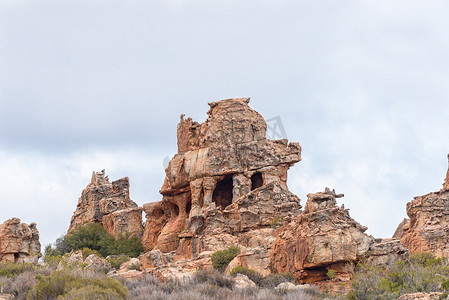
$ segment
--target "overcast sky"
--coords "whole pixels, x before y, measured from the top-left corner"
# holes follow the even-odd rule
[[[337,202],[344,203],[355,220],[369,228],[368,233],[376,237],[389,237],[406,214],[405,206],[413,197],[440,189],[446,173],[449,143],[449,5],[447,1],[361,1],[205,0],[127,1],[88,0],[43,1],[0,0],[0,222],[15,216],[26,222],[37,222],[42,244],[51,243],[66,231],[82,190],[90,181],[92,171],[105,169],[111,180],[129,176],[131,186],[131,198],[140,205],[162,199],[158,192],[164,179],[163,160],[176,152],[176,125],[182,112],[200,122],[205,120],[209,102],[232,97],[251,97],[250,105],[267,119],[280,115],[289,140],[299,142],[303,149],[303,160],[289,170],[289,188],[300,197],[304,206],[308,193],[322,191],[326,186],[346,195]]]

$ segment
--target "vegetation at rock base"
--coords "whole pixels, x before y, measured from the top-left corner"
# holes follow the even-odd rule
[[[91,223],[77,228],[65,236],[58,238],[55,244],[55,248],[52,248],[50,244],[45,247],[44,260],[51,262],[51,257],[57,257],[73,250],[88,249],[92,250],[104,257],[111,255],[118,255],[123,254],[132,257],[138,257],[143,252],[143,248],[141,242],[137,237],[128,235],[130,234],[121,235],[116,238],[108,233],[101,224],[95,223]]]
[[[89,272],[85,270],[81,271],[73,270],[75,271],[56,271],[47,276],[41,275],[37,276],[38,282],[28,293],[27,299],[54,299],[59,297],[57,296],[64,296],[65,299],[126,299],[128,292],[126,288],[118,281],[100,273],[94,272]]]
[[[129,280],[125,281],[125,286],[129,289],[129,299],[142,300],[150,299],[163,300],[195,299],[208,300],[238,300],[242,299],[249,300],[260,300],[264,299],[277,300],[294,300],[299,299],[303,300],[324,299],[329,299],[315,288],[308,288],[303,290],[285,291],[278,291],[272,288],[252,287],[241,288],[233,286],[232,282],[232,278],[228,277],[216,270],[200,270],[195,274],[190,282],[183,282],[170,281],[163,283],[148,275],[139,280]]]
[[[433,255],[429,253],[418,253],[412,255],[406,260],[397,261],[394,266],[390,268],[383,266],[371,266],[362,263],[358,265],[352,284],[352,288],[348,295],[348,299],[397,299],[400,295],[409,293],[447,291],[449,290],[449,260],[446,258],[437,258]]]
[[[240,253],[240,250],[238,246],[231,246],[227,249],[219,250],[213,253],[211,259],[213,268],[220,271],[224,271],[231,261],[233,259]]]
[[[233,275],[241,274],[245,275],[256,284],[259,285],[260,285],[263,279],[263,276],[259,273],[254,270],[240,266],[237,266],[230,271],[230,275],[232,276]]]

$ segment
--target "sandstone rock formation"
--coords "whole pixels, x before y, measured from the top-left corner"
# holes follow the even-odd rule
[[[91,254],[84,259],[83,254],[81,249],[77,251],[73,251],[65,255],[61,260],[58,265],[57,270],[59,271],[67,268],[74,269],[72,268],[89,269],[99,271],[107,271],[111,269],[111,264],[107,261],[99,256],[95,254]]]
[[[389,263],[408,253],[397,240],[374,242],[374,238],[365,234],[366,229],[350,217],[347,209],[336,206],[336,199],[343,196],[327,189],[323,193],[309,194],[305,210],[301,211],[300,199],[289,191],[287,185],[287,169],[301,159],[301,148],[298,143],[289,143],[285,140],[269,140],[265,137],[267,126],[263,118],[248,106],[249,98],[236,98],[210,103],[207,121],[200,124],[182,116],[177,130],[178,152],[172,159],[167,167],[165,180],[160,192],[163,196],[162,201],[145,204],[143,208],[147,218],[142,241],[146,253],[140,256],[141,269],[161,279],[174,278],[181,281],[188,281],[197,269],[212,269],[211,258],[213,252],[236,245],[241,249],[240,254],[231,261],[225,272],[229,273],[234,267],[241,266],[252,269],[265,276],[273,272],[292,272],[302,283],[328,281],[327,270],[332,269],[337,271],[335,282],[348,281],[352,270],[349,262],[356,262],[372,253],[371,264]]]
[[[423,196],[415,197],[411,202],[407,203],[407,213],[410,219],[409,223],[404,229],[404,234],[400,241],[408,248],[410,253],[423,252],[430,252],[439,257],[449,257],[449,199],[448,178],[446,178],[443,189],[437,192],[430,193]]]
[[[35,223],[28,224],[22,223],[20,219],[16,218],[12,218],[0,225],[0,263],[4,262],[27,263],[32,263],[37,264],[39,258],[42,256],[41,252],[41,245],[39,241],[39,233]]]
[[[103,169],[101,172],[93,172],[91,182],[83,191],[78,203],[77,207],[72,217],[68,232],[72,231],[79,226],[94,222],[101,223],[106,230],[111,234],[115,236],[122,234],[129,233],[140,237],[143,231],[142,222],[142,208],[138,207],[136,203],[131,200],[129,194],[129,181],[127,177],[109,183],[108,177]]]
[[[410,220],[408,218],[404,218],[402,222],[399,224],[392,237],[394,239],[401,239],[404,235],[404,231],[405,233],[408,229],[410,224]]]
[[[390,238],[392,239],[385,238],[387,239],[375,239],[374,247],[372,251],[371,250],[367,259],[367,263],[372,265],[379,266],[388,266],[392,267],[396,261],[405,259],[409,256],[408,250],[398,239]]]
[[[362,226],[351,218],[347,210],[336,206],[336,199],[343,196],[327,189],[323,192],[308,195],[308,199],[303,213],[281,227],[271,253],[271,267],[273,271],[281,273],[290,272],[302,283],[313,283],[328,280],[327,272],[331,269],[336,271],[335,281],[347,282],[350,278],[351,268],[349,262],[354,262],[367,255],[369,250],[374,250],[374,238],[364,233],[367,228]]]
[[[164,253],[176,251],[176,259],[188,259],[197,257],[201,252],[222,249],[234,244],[239,244],[249,237],[247,233],[251,230],[268,227],[274,219],[293,213],[298,213],[300,209],[300,199],[289,191],[286,184],[288,167],[301,160],[300,153],[301,149],[298,143],[289,143],[285,140],[273,141],[266,139],[266,123],[262,117],[248,106],[249,98],[237,98],[210,103],[208,118],[204,123],[200,124],[182,116],[178,128],[178,153],[172,158],[166,171],[166,178],[161,189],[162,201],[144,205],[147,221],[143,238],[143,244],[146,251],[157,249]]]

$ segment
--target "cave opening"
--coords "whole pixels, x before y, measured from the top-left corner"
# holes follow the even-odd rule
[[[228,205],[232,204],[233,192],[233,180],[232,175],[226,175],[224,179],[218,182],[216,186],[212,196],[212,200],[216,205],[217,207],[221,207],[221,209],[225,209]]]
[[[185,209],[186,213],[189,214],[191,210],[191,201],[190,201],[188,202],[187,203]]]
[[[170,203],[169,208],[170,206],[170,212],[172,213],[172,217],[176,217],[179,216],[179,209],[178,205],[174,203]]]
[[[257,189],[263,185],[263,180],[262,173],[258,172],[255,172],[251,177],[251,190]]]

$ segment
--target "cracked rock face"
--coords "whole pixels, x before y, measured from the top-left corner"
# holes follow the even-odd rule
[[[37,230],[36,223],[26,224],[21,222],[21,220],[17,218],[12,218],[0,225],[0,263],[4,262],[27,263],[32,263],[37,264],[40,257],[42,256],[41,252],[41,245],[39,241],[39,231]]]
[[[301,160],[301,149],[298,143],[289,143],[285,140],[270,140],[266,138],[267,124],[261,115],[249,107],[249,98],[238,98],[209,103],[210,108],[207,120],[200,124],[182,116],[177,130],[178,152],[171,160],[166,170],[166,177],[160,192],[163,196],[162,201],[144,205],[147,221],[143,238],[143,244],[146,251],[157,249],[165,253],[176,251],[181,258],[193,258],[203,251],[213,251],[227,247],[238,240],[239,234],[250,230],[269,226],[276,217],[300,212],[300,199],[289,191],[286,184],[288,167]]]
[[[336,270],[336,279],[342,281],[349,281],[351,268],[348,262],[354,262],[365,256],[374,246],[374,238],[364,233],[367,228],[354,221],[349,215],[348,211],[341,207],[336,207],[336,198],[344,196],[326,188],[324,192],[309,194],[304,213],[289,221],[281,227],[271,253],[271,266],[273,271],[280,273],[291,272],[301,282],[305,283],[318,282],[328,280],[326,273],[330,269]]]
[[[105,170],[100,172],[93,172],[91,182],[83,191],[78,203],[77,207],[72,217],[68,233],[80,226],[93,222],[101,223],[106,230],[111,234],[115,236],[127,233],[140,237],[143,231],[142,222],[142,208],[138,207],[136,203],[131,200],[129,194],[129,181],[128,177],[123,178],[109,183],[109,177],[105,175]]]
[[[440,191],[427,194],[423,196],[415,197],[411,202],[407,203],[407,213],[410,220],[403,229],[403,235],[400,240],[408,249],[410,253],[423,252],[430,252],[439,257],[449,257],[449,169],[448,174],[445,180],[443,187]]]

